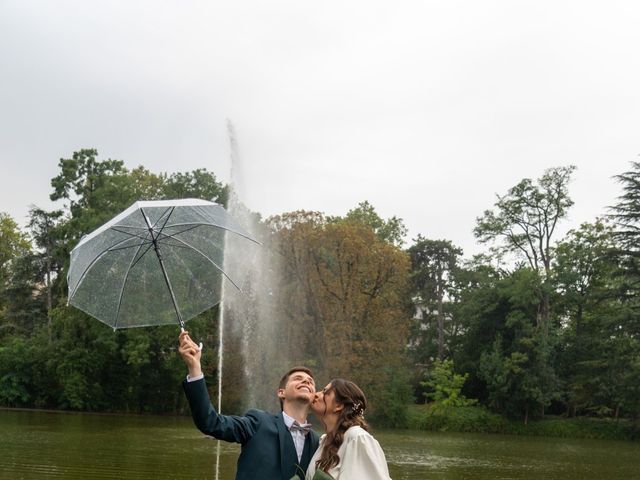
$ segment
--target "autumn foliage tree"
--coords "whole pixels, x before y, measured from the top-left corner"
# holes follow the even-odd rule
[[[282,313],[292,327],[287,330],[285,345],[304,349],[317,366],[318,376],[322,378],[345,377],[357,382],[371,398],[374,408],[379,414],[393,416],[397,413],[384,411],[390,406],[383,398],[404,360],[403,353],[407,340],[411,312],[405,307],[410,263],[407,255],[392,243],[382,240],[370,226],[358,221],[327,222],[322,214],[307,212],[294,212],[269,219],[269,223],[277,238],[277,247],[283,259]],[[406,399],[408,390],[398,385]]]

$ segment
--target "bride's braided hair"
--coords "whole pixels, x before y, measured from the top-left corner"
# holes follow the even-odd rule
[[[340,460],[338,453],[338,449],[343,443],[345,433],[351,426],[359,426],[368,431],[369,427],[364,418],[364,414],[367,404],[366,398],[362,390],[354,383],[350,381],[342,379],[335,379],[330,382],[331,387],[329,391],[333,390],[335,393],[335,401],[345,406],[340,413],[338,420],[337,427],[333,432],[328,432],[324,440],[322,453],[319,460],[316,463],[316,468],[327,472],[338,464]]]

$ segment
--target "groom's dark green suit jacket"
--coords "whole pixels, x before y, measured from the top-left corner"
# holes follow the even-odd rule
[[[259,410],[250,410],[243,416],[220,415],[215,410],[211,403],[204,379],[192,382],[183,381],[183,385],[191,410],[194,422],[198,429],[207,435],[230,442],[236,442],[242,445],[237,464],[236,480],[289,480],[297,474],[303,479],[311,458],[318,446],[319,436],[311,430],[306,437],[302,458],[299,462],[291,434],[285,425],[282,413],[275,415]]]

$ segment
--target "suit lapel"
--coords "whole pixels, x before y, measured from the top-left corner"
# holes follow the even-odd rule
[[[298,472],[295,466],[298,462],[296,452],[292,437],[284,422],[282,414],[282,413],[276,416],[276,423],[278,430],[280,449],[281,472],[283,480],[290,480],[293,475]]]

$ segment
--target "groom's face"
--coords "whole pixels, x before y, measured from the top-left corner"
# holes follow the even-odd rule
[[[315,385],[313,377],[303,371],[292,372],[284,388],[279,389],[278,394],[281,400],[287,400],[311,402],[314,398],[315,394]]]

